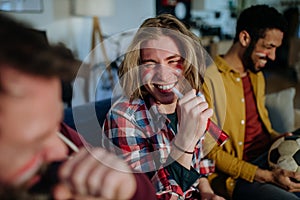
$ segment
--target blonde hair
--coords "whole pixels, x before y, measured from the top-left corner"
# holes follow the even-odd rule
[[[206,65],[205,64],[205,52],[201,46],[199,38],[195,35],[180,21],[171,14],[162,14],[157,17],[146,19],[139,28],[132,41],[124,57],[124,59],[119,69],[119,73],[120,83],[126,94],[127,95],[132,98],[143,98],[148,93],[143,86],[140,76],[139,68],[141,64],[140,50],[142,49],[141,44],[150,40],[157,39],[162,36],[167,36],[173,39],[177,44],[183,60],[183,75],[190,85],[190,86],[198,91],[201,89]]]

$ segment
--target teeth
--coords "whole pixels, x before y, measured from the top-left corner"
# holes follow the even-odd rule
[[[266,54],[265,53],[261,53],[257,52],[256,55],[260,57],[266,57]]]
[[[258,61],[262,64],[266,64],[267,62],[267,60],[263,60],[261,59]]]
[[[176,84],[172,84],[168,85],[158,85],[157,87],[162,90],[168,90],[174,87],[175,85]]]
[[[259,60],[258,61],[260,65],[265,65],[267,62],[266,58],[267,56],[265,53],[257,52],[256,51],[256,55],[259,56]]]

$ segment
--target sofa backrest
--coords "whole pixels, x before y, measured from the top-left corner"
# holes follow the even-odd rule
[[[102,134],[101,133],[101,129],[107,113],[111,106],[111,99],[104,99],[104,100],[93,102],[78,106],[72,108],[72,107],[64,109],[64,122],[69,126],[80,133],[84,138],[89,143],[94,146],[99,146]]]

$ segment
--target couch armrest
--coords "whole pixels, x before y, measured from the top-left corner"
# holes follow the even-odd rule
[[[295,109],[295,129],[296,129],[300,128],[300,109]]]

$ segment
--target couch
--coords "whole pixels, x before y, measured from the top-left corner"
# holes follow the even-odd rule
[[[73,107],[65,108],[64,111],[64,122],[74,129],[78,131],[84,138],[89,143],[94,146],[99,146],[101,141],[101,128],[103,124],[106,114],[110,108],[112,100],[110,99],[105,99],[100,101],[88,103],[81,105]]]
[[[299,129],[300,127],[300,109],[295,109],[295,129]]]
[[[266,106],[267,108],[269,113],[269,117],[273,127],[276,131],[283,133],[286,132],[290,132],[300,128],[300,109],[296,109],[294,106],[294,102],[295,98],[296,90],[293,86],[288,88],[284,89],[277,92],[266,94]]]

